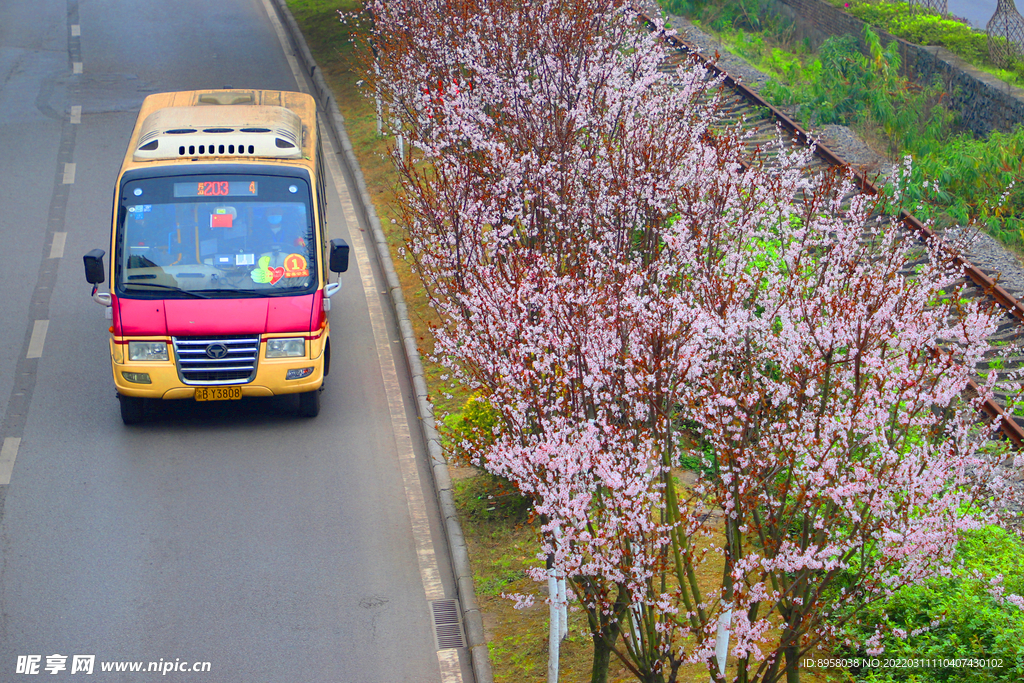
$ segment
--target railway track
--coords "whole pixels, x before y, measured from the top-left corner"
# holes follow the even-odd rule
[[[786,133],[785,143],[807,148],[816,142],[798,123],[763,99],[759,94],[734,78],[692,45],[678,37],[670,37],[663,69],[666,73],[673,72],[684,61],[696,60],[724,82],[719,111],[726,122],[738,124],[745,130],[755,132],[744,142],[752,158],[758,152],[761,145],[775,141],[778,127]],[[964,269],[964,295],[974,298],[985,298],[995,301],[1005,313],[1000,320],[998,329],[990,339],[990,353],[985,357],[993,361],[998,358],[1003,371],[1024,368],[1024,357],[1003,358],[1003,348],[1024,348],[1024,304],[998,284],[998,274],[994,277],[957,255],[955,262]],[[994,398],[987,401],[982,408],[992,420],[999,419],[1002,434],[1019,449],[1024,447],[1024,417],[1010,417],[1006,409],[1009,389],[997,386]],[[826,146],[818,142],[814,148],[815,162],[806,168],[806,172],[814,174],[829,167],[842,166],[851,168],[861,192],[878,194],[879,190],[871,181]],[[906,228],[924,241],[936,239],[935,233],[904,209],[898,217]],[[638,11],[641,20],[651,28],[655,25],[644,11]],[[978,393],[978,383],[971,379],[966,391]],[[979,375],[991,369],[987,365],[974,368]]]

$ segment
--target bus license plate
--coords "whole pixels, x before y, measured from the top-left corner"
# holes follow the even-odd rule
[[[195,390],[195,401],[201,401],[234,400],[242,399],[241,387],[233,386],[231,387],[197,387]]]

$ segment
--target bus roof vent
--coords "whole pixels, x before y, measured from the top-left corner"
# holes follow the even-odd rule
[[[134,161],[164,160],[205,157],[294,159],[301,157],[302,126],[299,116],[285,107],[240,104],[228,107],[206,106],[184,107],[169,107],[155,111],[144,120],[133,156]]]
[[[210,92],[199,95],[198,100],[198,104],[211,105],[250,105],[255,104],[254,94],[250,92],[224,91],[226,92]]]

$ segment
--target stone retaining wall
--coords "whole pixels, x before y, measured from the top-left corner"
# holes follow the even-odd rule
[[[878,29],[881,42],[886,46],[894,40],[899,43],[904,67],[909,76],[920,83],[931,83],[937,75],[951,96],[953,108],[961,112],[965,128],[980,136],[986,135],[993,130],[1008,132],[1019,123],[1024,123],[1024,90],[1011,86],[988,74],[978,70],[944,48],[916,46]],[[863,40],[864,22],[821,0],[775,0],[777,11],[794,22],[797,27],[799,36],[808,38],[813,45],[818,45],[831,35],[852,35],[858,38],[862,50],[867,50]]]

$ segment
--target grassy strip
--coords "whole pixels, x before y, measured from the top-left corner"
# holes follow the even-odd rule
[[[432,400],[439,416],[457,408],[464,397],[454,396],[449,400],[440,390],[439,367],[430,363],[427,356],[433,351],[429,324],[438,320],[426,300],[425,292],[419,279],[411,270],[410,262],[403,252],[406,237],[396,221],[399,180],[387,155],[394,142],[390,136],[378,135],[375,105],[360,89],[354,67],[354,24],[340,21],[339,12],[349,13],[358,12],[364,4],[358,0],[287,0],[288,5],[300,28],[314,57],[335,97],[336,102],[345,120],[346,129],[391,250],[391,256],[404,293],[412,325],[419,343]]]
[[[525,574],[528,567],[543,565],[536,557],[539,548],[536,534],[527,515],[527,506],[523,498],[508,489],[502,481],[488,474],[462,467],[455,472],[455,498],[469,545],[478,602],[484,613],[485,626],[491,637],[488,644],[496,683],[519,683],[523,681],[546,681],[547,666],[548,606],[543,602],[547,592]],[[569,635],[560,648],[560,681],[567,683],[584,683],[589,681],[592,649],[589,638],[584,635],[587,627],[585,614],[569,608]],[[512,593],[535,595],[535,605],[522,610],[515,610],[510,600],[501,595]],[[610,681],[632,681],[624,669],[617,670],[614,662],[609,677]]]
[[[473,569],[478,601],[483,612],[496,683],[546,680],[548,615],[539,586],[525,575],[526,566],[542,564],[535,557],[539,548],[534,531],[525,516],[521,499],[502,488],[500,481],[471,467],[452,468],[456,499]],[[363,5],[357,0],[287,0],[289,6],[338,104],[368,189],[386,235],[422,355],[429,390],[438,415],[460,412],[467,395],[450,389],[440,378],[444,370],[429,360],[433,345],[428,323],[437,319],[428,303],[423,286],[401,249],[406,240],[402,230],[393,220],[397,217],[399,179],[387,155],[393,139],[377,134],[375,105],[359,88],[354,68],[353,25],[340,23],[337,12],[357,12]],[[589,682],[591,644],[581,633],[586,627],[584,615],[570,612],[570,636],[562,643],[561,680],[568,683]],[[518,612],[501,593],[536,593],[537,605]],[[609,680],[628,680],[623,670]]]

